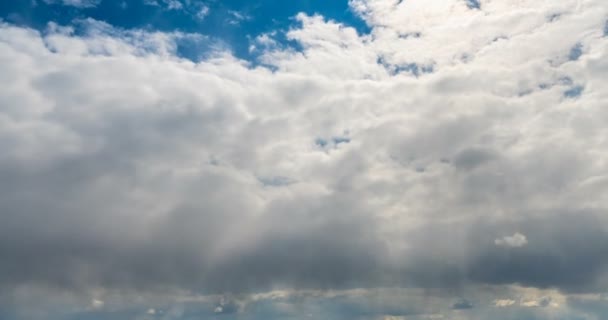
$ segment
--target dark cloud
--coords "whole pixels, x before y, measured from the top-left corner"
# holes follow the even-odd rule
[[[400,260],[391,257],[389,248],[380,237],[379,222],[356,194],[338,192],[331,195],[305,197],[297,200],[278,200],[267,205],[262,214],[247,213],[257,206],[239,179],[211,170],[195,180],[181,192],[186,201],[151,223],[121,212],[122,205],[131,201],[124,187],[137,183],[137,177],[118,166],[112,168],[100,158],[84,158],[71,161],[69,167],[50,167],[34,175],[17,170],[4,170],[4,181],[14,181],[11,189],[5,184],[1,203],[3,211],[0,238],[0,280],[4,287],[26,283],[37,282],[69,288],[85,288],[92,284],[121,288],[147,288],[177,286],[205,292],[252,292],[280,287],[328,289],[392,285],[453,288],[472,283],[487,284],[518,284],[543,288],[553,287],[572,292],[596,291],[602,288],[600,280],[608,266],[607,234],[600,213],[589,211],[532,215],[516,221],[483,221],[448,225],[434,223],[407,234],[402,241],[411,245]],[[520,248],[497,247],[494,239],[517,232],[527,235],[528,244]],[[98,175],[97,170],[113,188],[97,189],[92,200],[87,185]]]
[[[495,157],[495,153],[489,150],[480,149],[476,148],[472,148],[463,150],[456,154],[453,163],[457,168],[466,170],[470,170],[482,165],[487,162],[491,161]]]
[[[552,219],[542,218],[534,218],[513,225],[512,227],[527,235],[528,245],[521,248],[505,249],[501,250],[491,246],[480,246],[477,254],[470,262],[469,277],[474,281],[500,284],[517,283],[527,286],[543,288],[558,288],[566,291],[575,292],[598,291],[606,284],[600,280],[605,276],[608,265],[608,249],[601,244],[608,240],[608,232],[603,226],[605,221],[585,212],[556,215]]]
[[[0,256],[5,263],[0,266],[0,282],[8,286],[32,281],[69,288],[80,288],[95,283],[105,286],[123,288],[147,288],[177,286],[205,292],[234,292],[268,290],[275,285],[308,288],[335,288],[369,284],[370,274],[374,274],[386,250],[373,232],[375,223],[368,214],[353,206],[356,202],[348,196],[315,197],[294,203],[288,202],[272,204],[267,213],[258,218],[246,213],[253,206],[241,192],[245,192],[239,184],[222,175],[210,173],[191,185],[198,198],[181,204],[167,215],[151,225],[115,211],[114,205],[127,201],[121,187],[105,191],[107,204],[82,203],[76,200],[86,198],[86,187],[80,190],[66,181],[56,183],[64,186],[60,194],[38,193],[39,188],[47,188],[44,173],[17,190],[21,195],[6,194],[2,203],[3,219],[0,248]],[[121,173],[107,170],[103,173],[109,180],[121,185],[128,176],[118,177]],[[222,248],[222,243],[238,238],[237,247]],[[49,220],[45,224],[31,223],[44,217]],[[74,174],[74,169],[62,170],[64,175]],[[26,179],[18,175],[14,178],[24,184]],[[84,176],[71,183],[84,183],[81,179],[90,180]],[[66,188],[73,191],[69,194],[64,194]]]
[[[518,221],[504,221],[500,223],[477,222],[470,225],[448,225],[441,227],[437,225],[423,229],[415,236],[416,242],[426,244],[410,254],[411,259],[419,262],[409,267],[418,285],[442,285],[457,287],[471,283],[500,285],[505,284],[518,284],[529,287],[544,288],[555,288],[568,292],[600,292],[605,285],[604,279],[608,265],[608,251],[603,244],[608,240],[608,233],[603,226],[606,222],[598,217],[600,213],[574,212],[541,217],[531,217]],[[526,235],[528,242],[526,246],[509,248],[495,245],[497,235],[512,233],[516,231]],[[453,230],[461,230],[460,235]]]

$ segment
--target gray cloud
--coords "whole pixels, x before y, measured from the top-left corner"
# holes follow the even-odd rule
[[[452,305],[452,309],[457,310],[465,310],[474,308],[474,304],[469,301],[465,299],[456,302]]]

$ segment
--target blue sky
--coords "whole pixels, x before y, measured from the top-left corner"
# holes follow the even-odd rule
[[[93,5],[83,7],[66,4],[61,1],[54,2],[19,0],[0,3],[0,17],[6,21],[40,30],[44,30],[49,22],[69,24],[78,19],[91,18],[106,22],[116,27],[127,29],[143,29],[151,31],[178,31],[204,34],[226,43],[237,57],[255,62],[255,56],[249,52],[250,41],[258,35],[279,30],[285,31],[297,24],[294,18],[297,13],[303,12],[310,15],[319,14],[355,28],[361,33],[369,32],[368,25],[349,8],[347,0],[332,1],[304,0],[281,2],[271,0],[257,1],[238,0],[222,1],[215,0],[207,1],[191,1],[172,7],[170,2],[160,0],[152,1],[105,0]],[[185,48],[182,54],[189,59],[200,59],[197,53]],[[287,40],[283,44],[290,45]]]
[[[602,320],[608,318],[608,143],[608,85],[608,6],[605,0],[343,0],[244,1],[164,0],[26,0],[0,2],[0,320],[191,320],[199,319],[456,320]]]

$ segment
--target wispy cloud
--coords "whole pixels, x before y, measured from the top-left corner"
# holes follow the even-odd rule
[[[44,2],[48,4],[59,4],[67,6],[71,6],[79,8],[89,8],[94,7],[100,4],[102,0],[41,0]]]

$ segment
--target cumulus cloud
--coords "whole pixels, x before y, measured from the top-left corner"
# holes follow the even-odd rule
[[[522,234],[517,232],[512,236],[506,236],[495,240],[494,243],[498,246],[508,247],[513,248],[517,248],[522,247],[528,244],[528,241],[525,235]]]
[[[5,23],[0,24],[0,185],[0,290],[7,295],[19,288],[35,286],[92,294],[100,290],[137,292],[182,290],[199,294],[249,294],[269,290],[340,290],[389,286],[459,290],[469,285],[521,285],[575,292],[596,292],[605,288],[608,268],[606,205],[605,150],[608,55],[608,41],[603,32],[608,11],[603,1],[424,1],[352,0],[351,7],[367,21],[372,31],[365,35],[321,16],[300,14],[286,36],[300,47],[263,46],[258,65],[236,59],[224,47],[210,45],[204,59],[195,62],[181,58],[176,45],[185,38],[206,42],[206,36],[118,29],[91,19],[80,23],[87,32],[75,34],[73,27],[52,24],[44,33]],[[374,306],[358,312],[399,317],[427,312],[414,307],[389,314]],[[207,313],[226,312],[232,304],[208,304]],[[463,309],[444,301],[444,310]],[[496,250],[497,245],[519,250]],[[581,87],[575,97],[567,92]]]

